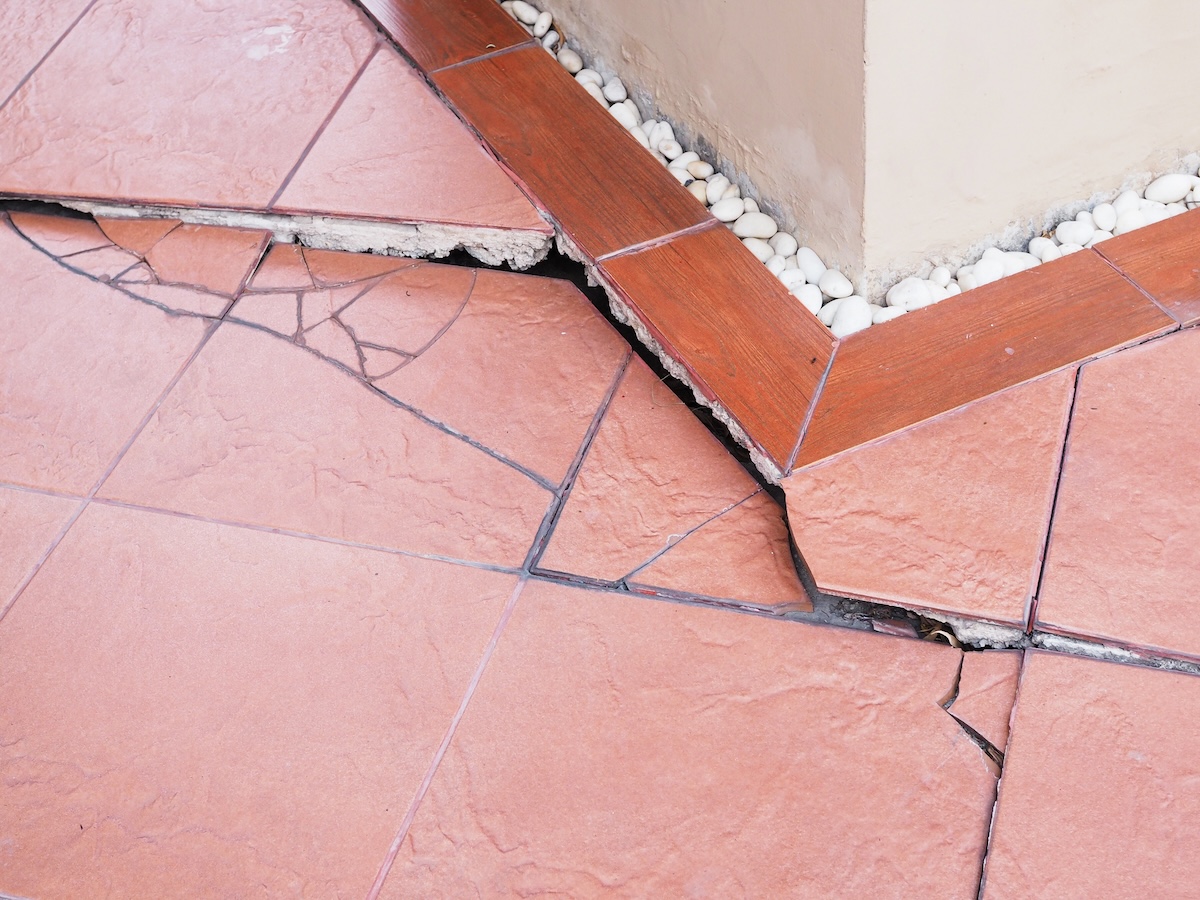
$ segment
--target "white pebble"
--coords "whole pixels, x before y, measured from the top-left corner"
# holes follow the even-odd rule
[[[702,180],[696,180],[687,185],[687,188],[698,201],[702,203],[706,203],[706,197],[705,193],[707,188],[707,182]]]
[[[884,297],[888,307],[896,307],[908,310],[930,305],[933,301],[927,282],[916,277],[906,277],[889,289]]]
[[[600,87],[592,82],[588,81],[582,83],[582,86],[590,95],[607,108],[608,104],[602,93]]]
[[[684,167],[685,169],[688,163],[699,159],[699,155],[693,151],[688,151],[682,153],[671,162],[672,166]]]
[[[744,198],[745,207],[747,212],[759,212],[760,210],[758,203],[752,198]]]
[[[945,289],[951,282],[951,274],[947,268],[939,266],[931,272],[928,280]]]
[[[625,104],[621,103],[615,103],[609,108],[609,112],[627,129],[633,129],[637,127],[639,123],[637,116],[631,112]]]
[[[721,200],[712,205],[711,211],[714,217],[722,222],[729,223],[736,222],[745,212],[744,202],[739,198],[731,198],[727,200]]]
[[[1059,246],[1050,241],[1050,246],[1042,251],[1040,258],[1044,264],[1061,258],[1061,250]]]
[[[1147,216],[1139,209],[1129,209],[1119,215],[1113,230],[1114,235],[1120,235],[1139,228],[1143,227],[1148,224]]]
[[[853,294],[853,287],[848,279],[837,270],[826,269],[816,282],[824,294],[834,299],[844,298]],[[803,269],[803,261],[800,265]],[[809,276],[806,271],[806,278]]]
[[[834,314],[830,327],[833,334],[836,338],[841,339],[870,327],[872,323],[872,306],[863,298],[855,295],[847,298],[843,301]]]
[[[777,253],[786,258],[794,256],[798,249],[798,244],[793,236],[785,232],[779,232],[769,239],[770,245],[774,248]],[[755,211],[750,209],[751,200],[745,200],[747,211]]]
[[[714,167],[709,163],[702,160],[697,160],[690,163],[686,166],[687,170],[697,179],[708,179],[714,172]]]
[[[1173,202],[1167,204],[1166,209],[1169,218],[1187,211],[1187,206],[1182,202]]]
[[[1094,220],[1090,211],[1084,210],[1076,214],[1075,221],[1083,223],[1095,230],[1097,226],[1095,224]]]
[[[1154,224],[1170,216],[1169,209],[1164,205],[1156,204],[1150,207],[1141,209],[1141,212],[1148,224]]]
[[[659,143],[657,149],[667,160],[672,161],[677,160],[683,152],[681,145],[674,140],[666,140]]]
[[[965,271],[959,268],[956,278],[960,291],[966,291],[974,289],[978,286],[973,271],[973,267],[964,267],[972,271]]]
[[[583,61],[580,55],[572,49],[568,48],[563,48],[557,55],[557,60],[568,73],[575,75],[582,71],[583,67]]]
[[[908,310],[898,307],[881,307],[873,310],[872,321],[873,324],[881,324],[906,314]]]
[[[1095,230],[1094,226],[1081,222],[1072,220],[1060,223],[1055,230],[1055,236],[1060,244],[1072,243],[1082,245],[1088,241]]]
[[[760,212],[746,212],[734,222],[733,231],[736,236],[744,238],[756,238],[767,240],[775,235],[778,230],[776,222],[769,216]]]
[[[961,294],[962,290],[961,286],[956,282],[952,282],[945,287],[946,299]]]
[[[838,309],[845,298],[835,298],[822,306],[817,314],[821,322],[827,326],[831,325],[834,317]]]
[[[512,7],[512,12],[519,21],[526,25],[532,26],[537,20],[540,14],[538,10],[530,4],[521,0],[513,0]]]
[[[1003,263],[1005,277],[1034,267],[1040,264],[1041,260],[1035,254],[1019,251],[1010,251],[1003,254]]]
[[[1193,181],[1192,176],[1184,174],[1169,174],[1161,176],[1150,183],[1146,189],[1144,195],[1146,199],[1166,204],[1181,201],[1193,188]]]
[[[629,96],[623,83],[620,78],[614,76],[603,86],[603,92],[606,98],[611,102],[615,103],[623,101]]]
[[[773,250],[765,240],[751,237],[747,237],[741,241],[759,261],[764,263],[773,256],[775,255]]]
[[[544,49],[554,52],[554,48],[558,43],[560,39],[560,35],[557,31],[552,29],[543,36],[541,40],[541,44]]]
[[[730,186],[730,182],[723,174],[717,173],[708,179],[708,186],[707,197],[710,205],[714,204],[722,198],[726,189]]]
[[[739,185],[730,183],[723,193],[722,195],[722,199],[733,197],[741,197],[741,190]]]
[[[1032,254],[1044,262],[1046,252],[1050,249],[1058,250],[1054,242],[1048,238],[1038,236],[1029,241],[1028,252]],[[1058,258],[1056,251],[1054,258]]]
[[[795,268],[785,268],[784,272],[779,273],[779,279],[788,290],[792,291],[806,283],[803,272]]]
[[[1061,256],[1066,256],[1083,250],[1084,246],[1073,243],[1067,243],[1059,246],[1058,249]]]
[[[673,130],[669,123],[665,122],[656,122],[648,134],[651,146],[661,150],[661,146],[667,142],[675,143]]]
[[[787,257],[787,268],[793,270],[799,271],[799,269],[796,257],[794,255]]]
[[[791,293],[800,301],[802,305],[816,316],[822,307],[823,295],[820,289],[816,285],[810,284],[804,284],[792,289]]]
[[[538,15],[533,24],[533,36],[539,38],[543,38],[549,31],[553,22],[553,17],[551,13],[547,11],[543,11]]]
[[[810,248],[801,245],[797,252],[797,260],[799,268],[804,272],[807,281],[811,284],[817,284],[827,268],[817,254]]]
[[[650,150],[649,142],[644,132],[638,127],[633,127],[628,130],[628,132],[645,150]]]
[[[603,77],[595,70],[588,68],[583,68],[575,74],[575,80],[581,84],[592,83],[598,87],[602,88],[604,83]]]
[[[974,266],[972,273],[977,286],[981,286],[996,281],[1003,277],[1005,273],[1003,262],[995,257],[986,257],[979,260]]]
[[[1107,231],[1097,230],[1086,246],[1088,249],[1103,241],[1111,238],[1115,235]]]
[[[1101,203],[1092,210],[1092,217],[1097,229],[1101,230],[1110,231],[1115,225],[1117,218],[1117,212],[1111,203]]]
[[[679,169],[671,167],[668,167],[667,171],[682,185],[687,186],[696,181],[683,169]]]
[[[1128,211],[1139,209],[1142,199],[1134,190],[1126,190],[1119,195],[1113,202],[1113,206],[1118,216]]]
[[[767,260],[765,264],[768,270],[774,275],[778,276],[786,270],[786,262],[785,258],[777,254],[775,254]]]

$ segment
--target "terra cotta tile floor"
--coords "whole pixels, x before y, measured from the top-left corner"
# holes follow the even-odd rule
[[[757,340],[775,297],[706,319],[705,294],[685,295],[687,248],[721,238],[684,200],[644,195],[643,233],[671,245],[631,251],[628,228],[528,156],[520,121],[548,140],[545,96],[485,113],[508,173],[350,2],[319,0],[223,7],[98,0],[34,13],[0,2],[0,191],[132,203],[216,204],[545,230],[539,211],[574,196],[567,227],[606,278],[705,391],[725,397],[755,447],[791,473],[780,490],[755,478],[572,282],[455,264],[304,249],[256,229],[54,215],[25,204],[0,219],[0,896],[738,897],[1060,897],[1192,895],[1200,870],[1190,844],[1199,803],[1197,629],[1200,367],[1193,284],[1200,229],[1196,213],[1165,223],[1162,264],[1123,237],[1070,265],[1040,269],[1036,290],[1114,318],[1039,346],[1038,321],[1018,314],[982,356],[939,337],[965,364],[966,384],[942,391],[917,347],[904,364],[924,381],[912,410],[870,395],[868,344],[835,346],[801,320],[788,320],[805,353],[784,361]],[[372,0],[371,13],[463,105],[491,103],[492,78],[546,62],[490,1]],[[763,271],[730,271],[727,285],[758,285]],[[950,308],[947,320],[982,316],[982,302]],[[815,409],[817,426],[804,444],[796,417]],[[966,625],[984,636],[962,649],[951,632]],[[577,101],[563,78],[546,95]]]

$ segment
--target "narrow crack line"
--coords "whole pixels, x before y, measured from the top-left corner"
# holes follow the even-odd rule
[[[1152,294],[1105,255],[1102,248],[1093,248],[1104,262],[1119,276],[1137,291],[1148,299],[1175,323],[1176,328],[1182,327],[1182,323],[1178,317],[1169,310]]]
[[[25,85],[71,33],[96,4],[99,0],[91,0],[51,46],[17,84],[0,104],[1,112],[11,100]]]
[[[690,226],[656,237],[645,240],[596,257],[595,264],[600,265],[609,260],[634,254],[659,247],[678,239],[694,234],[713,230],[718,227],[723,227],[723,224],[711,216],[705,220]]]
[[[442,326],[429,341],[412,354],[413,361],[417,360],[436,344],[441,338],[457,321],[466,307],[472,295],[478,280],[478,269],[471,269],[471,278],[465,296],[449,321]]]
[[[1080,364],[1076,369],[1066,422],[1063,431],[1054,487],[1045,531],[1040,542],[1038,572],[1032,591],[1025,605],[1025,634],[1031,635],[1035,627],[1041,593],[1046,575],[1050,544],[1054,528],[1064,477],[1064,473],[1079,394],[1084,365]]]
[[[75,494],[65,491],[10,482],[0,481],[0,489],[9,490],[37,495],[73,500],[85,500],[85,495]]]
[[[764,491],[760,486],[749,495],[711,516],[707,519],[678,536],[674,542],[670,542],[642,563],[619,579],[622,584],[657,561],[663,556],[699,530],[721,518],[744,504]]]
[[[275,535],[410,558],[438,562],[475,569],[511,575],[522,575],[521,570],[517,567],[482,562],[438,554],[426,553],[330,536],[277,526],[261,525],[131,502],[110,498],[97,497],[92,500],[93,504],[132,511],[180,518],[202,523]]]
[[[792,470],[810,426],[832,369],[842,341],[835,340],[829,359],[815,389],[799,431],[797,439],[793,449],[785,464],[783,475],[789,474]]]
[[[378,39],[363,64],[358,69],[303,150],[295,163],[291,168],[274,194],[264,208],[269,211],[273,209],[291,182],[346,100],[382,47],[382,43]]]
[[[626,372],[635,354],[631,346],[624,359],[618,367],[611,383],[592,420],[560,486],[556,489],[554,498],[538,529],[523,566],[523,571],[530,572],[537,566],[570,496],[571,490],[623,380]]]
[[[61,528],[19,584],[5,605],[0,610],[0,624],[2,622],[50,557],[52,555],[89,504],[89,498],[72,498],[78,500],[78,506]]]
[[[528,575],[522,575],[503,608],[500,618],[484,650],[479,663],[465,691],[461,702],[433,758],[386,855],[380,866],[375,880],[367,896],[367,900],[377,900],[384,883],[415,818],[418,809],[424,800],[440,765],[450,745],[515,608],[517,602],[528,580]]]
[[[956,722],[964,733],[1002,770],[1005,754],[983,735],[947,709],[947,714]]]
[[[532,37],[520,43],[490,51],[473,57],[430,70],[427,74],[430,76],[450,70],[467,66],[473,63],[482,62],[520,50],[533,48],[542,49],[540,43]]]
[[[945,701],[940,704],[942,708],[949,712],[951,708],[958,698],[961,690],[962,675],[965,663],[965,654],[960,653],[959,665],[952,688]]]
[[[222,316],[227,315],[232,306],[246,290],[251,278],[258,270],[274,242],[272,234],[268,232],[263,238],[258,254],[253,265],[248,267],[245,273],[232,294],[232,299]]]

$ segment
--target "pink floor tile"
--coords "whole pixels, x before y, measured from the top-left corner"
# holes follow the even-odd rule
[[[47,4],[7,3],[0,5],[0,103],[1,105],[67,30],[89,4],[87,0]]]
[[[982,753],[938,705],[953,686],[961,654],[948,647],[531,582],[522,595],[384,884],[385,897],[544,896],[730,897],[975,896],[996,779]]]
[[[986,872],[986,898],[1193,897],[1200,879],[1200,858],[1195,851],[1196,820],[1200,819],[1200,758],[1196,753],[1196,723],[1200,718],[1200,677],[1035,652],[1026,663],[1008,750]]]
[[[22,896],[364,896],[450,722],[515,583],[511,576],[335,545],[92,504],[0,625],[0,680],[6,687],[0,735],[0,816],[6,835],[0,861],[0,892]]]
[[[823,591],[1021,625],[1036,582],[1054,492],[1075,375],[1070,369],[989,397],[875,444],[871,444],[800,471],[785,479],[790,523],[799,549]]]
[[[1200,657],[1200,543],[1195,539],[1200,527],[1200,418],[1200,332],[1188,330],[1086,365],[1082,372],[1037,613],[1038,624],[1046,628]]]
[[[549,235],[551,228],[466,127],[441,102],[423,80],[396,52],[386,46],[375,56],[304,161],[277,203],[277,209],[335,211],[346,216],[540,230]]]
[[[145,257],[161,283],[179,283],[199,287],[214,293],[232,296],[238,292],[262,256],[271,232],[248,229],[216,227],[182,224],[165,235],[146,252]]]
[[[655,557],[680,537],[753,494],[759,487],[723,447],[639,358],[633,357],[585,459],[543,557],[539,568],[616,582]]]
[[[201,353],[105,485],[103,496],[225,520],[285,528],[368,544],[519,567],[531,544],[552,496],[528,477],[399,408],[341,370],[303,350],[260,331],[227,322]]]
[[[62,257],[106,247],[112,242],[92,220],[29,213],[11,212],[9,217],[17,230],[29,240],[53,256]]]
[[[113,461],[202,339],[205,322],[166,315],[117,291],[69,271],[31,247],[5,224],[0,222],[0,276],[6,288],[0,293],[0,480],[79,494],[88,492]]]
[[[54,538],[66,524],[80,504],[77,500],[32,493],[8,488],[0,487],[0,615],[5,610],[16,592],[49,548]]]
[[[682,593],[732,600],[774,609],[810,610],[812,605],[798,577],[790,549],[788,531],[780,508],[769,494],[761,491],[682,538],[661,556],[630,575],[627,581],[634,590],[662,588]]]
[[[259,0],[231,5],[154,3],[150,0],[114,0],[96,5],[0,113],[0,191],[41,195],[98,197],[186,205],[266,206],[375,45],[378,36],[358,10],[342,0]]]
[[[575,287],[566,282],[480,270],[470,296],[450,327],[419,358],[375,383],[380,389],[529,468],[556,485],[562,481],[630,349],[627,344]],[[362,340],[382,329],[370,326],[387,309],[380,304],[371,305],[374,290],[350,307],[342,318]]]
[[[140,257],[116,246],[109,245],[100,248],[74,254],[60,261],[70,268],[85,273],[105,282],[123,281],[123,276],[144,264]]]
[[[315,287],[305,260],[303,248],[296,244],[283,244],[275,243],[270,246],[259,267],[253,274],[247,286],[248,291],[307,290]]]
[[[954,716],[967,724],[1003,753],[1008,739],[1010,718],[1015,700],[1022,657],[1020,651],[998,650],[965,653],[957,697],[949,709]]]
[[[164,237],[182,223],[177,220],[169,219],[120,219],[97,217],[97,223],[111,241],[125,249],[142,257]]]

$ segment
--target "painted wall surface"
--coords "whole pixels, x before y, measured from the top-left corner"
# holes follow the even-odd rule
[[[856,270],[862,265],[864,173],[863,71],[863,0],[547,0],[544,7],[552,11],[569,39],[654,98],[660,113],[676,123],[689,123],[733,169],[750,177],[770,209],[806,237],[827,262]]]
[[[1200,10],[1193,0],[1007,0],[1003,4],[939,0],[868,0],[866,32],[865,266],[869,271],[906,273],[932,255],[961,256],[971,245],[1020,221],[1009,237],[1042,229],[1046,211],[1120,188],[1129,174],[1166,171],[1185,155],[1200,149],[1200,115],[1195,88],[1200,81]]]

